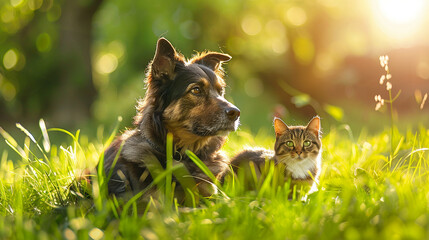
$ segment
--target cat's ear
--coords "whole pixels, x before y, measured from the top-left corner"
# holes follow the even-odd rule
[[[276,136],[282,135],[283,133],[290,129],[288,127],[280,118],[275,117],[274,120],[274,127]]]
[[[151,64],[151,68],[152,74],[155,77],[162,77],[162,75],[167,75],[171,80],[174,73],[176,51],[172,45],[168,40],[164,38],[160,38],[157,42],[156,51],[154,58]]]
[[[315,116],[308,124],[306,128],[310,131],[314,133],[319,139],[320,137],[320,118],[319,116]]]

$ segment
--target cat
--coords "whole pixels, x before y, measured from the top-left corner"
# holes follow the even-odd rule
[[[285,182],[291,180],[291,190],[296,185],[298,190],[301,186],[310,187],[309,193],[316,191],[321,169],[321,156],[322,150],[320,117],[316,116],[305,126],[288,126],[279,118],[274,118],[274,128],[276,136],[276,140],[274,146],[274,151],[260,148],[247,149],[241,152],[232,158],[231,164],[235,173],[237,173],[241,167],[247,171],[249,166],[255,166],[254,171],[258,177],[262,174],[264,166],[271,162],[278,168],[283,168]]]

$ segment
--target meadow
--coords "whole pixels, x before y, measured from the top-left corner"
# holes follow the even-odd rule
[[[72,191],[76,176],[85,168],[94,168],[102,154],[103,148],[117,132],[117,128],[111,133],[104,133],[99,129],[97,138],[91,140],[79,132],[71,133],[63,129],[47,129],[41,120],[40,131],[30,133],[22,125],[17,125],[25,137],[24,143],[20,144],[2,128],[1,134],[9,146],[1,151],[0,190],[0,239],[245,239],[429,239],[429,187],[428,183],[429,129],[423,126],[409,126],[407,130],[399,130],[394,126],[375,133],[362,128],[356,135],[348,125],[333,125],[328,129],[324,128],[323,141],[323,167],[318,191],[303,198],[288,199],[290,189],[288,183],[282,184],[275,181],[275,172],[270,169],[272,177],[259,182],[255,180],[254,190],[247,190],[240,178],[228,178],[223,185],[218,184],[219,194],[208,198],[201,198],[187,206],[180,205],[168,192],[175,186],[171,182],[171,175],[178,169],[173,167],[165,170],[155,180],[158,187],[168,193],[141,203],[135,199],[124,201],[106,196],[102,178],[88,188],[93,198],[88,200],[77,191]],[[245,145],[273,148],[274,134],[267,131],[253,135],[244,129],[230,134],[228,142],[224,148],[231,157]],[[68,144],[58,144],[49,140],[52,134],[62,134],[68,138]]]
[[[75,1],[11,0],[0,3],[0,239],[318,239],[429,239],[429,116],[426,105],[429,79],[429,1],[420,0],[398,1],[383,0],[345,1],[340,0],[262,1],[230,1],[166,0],[162,1],[84,0]],[[144,95],[145,68],[154,56],[157,39],[161,37],[167,37],[185,57],[207,50],[230,54],[233,58],[226,66],[226,98],[241,110],[241,129],[230,134],[224,149],[230,158],[246,146],[272,148],[275,140],[271,122],[273,116],[282,116],[287,123],[304,124],[317,113],[322,117],[322,170],[318,191],[306,196],[297,195],[291,200],[289,183],[280,180],[278,169],[269,165],[264,179],[245,179],[241,176],[228,177],[223,184],[217,183],[218,194],[205,198],[198,196],[191,182],[184,184],[187,195],[184,203],[174,197],[174,177],[187,175],[181,164],[173,161],[171,152],[167,156],[167,169],[157,168],[152,174],[159,193],[152,198],[138,199],[144,192],[131,199],[117,199],[107,195],[106,184],[109,175],[94,167],[103,157],[103,151],[116,135],[131,125],[136,99]],[[91,169],[93,184],[76,180],[86,169]],[[198,159],[188,152],[191,159],[210,175]],[[377,63],[378,56],[388,54],[393,61],[388,67],[388,56],[380,57],[381,70]],[[119,113],[123,116],[123,122],[114,123]],[[167,141],[167,152],[171,150],[171,141]]]

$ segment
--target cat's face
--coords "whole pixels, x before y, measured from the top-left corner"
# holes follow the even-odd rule
[[[316,163],[318,157],[321,150],[320,129],[320,117],[314,117],[308,124],[307,126],[287,126],[280,118],[275,118],[274,122],[274,126],[276,134],[275,151],[276,159],[280,162],[285,163],[286,165],[309,161]]]

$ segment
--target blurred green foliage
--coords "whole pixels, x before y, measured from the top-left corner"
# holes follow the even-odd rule
[[[181,53],[189,57],[197,51],[209,50],[226,52],[234,57],[226,66],[228,87],[226,96],[242,110],[241,120],[244,126],[255,131],[262,126],[269,128],[273,115],[294,119],[307,119],[316,113],[334,121],[353,121],[348,112],[357,110],[348,108],[350,101],[354,105],[373,106],[373,95],[379,92],[377,82],[379,71],[376,60],[378,56],[402,46],[427,45],[428,35],[423,29],[428,25],[428,16],[421,17],[418,30],[410,35],[391,31],[384,16],[382,1],[321,0],[315,1],[274,0],[262,1],[249,0],[231,1],[180,1],[166,0],[162,1],[78,0],[0,0],[0,106],[0,120],[2,124],[28,120],[34,122],[43,117],[50,124],[63,127],[76,126],[83,122],[111,125],[119,115],[123,115],[126,126],[131,123],[136,99],[144,95],[143,83],[146,66],[153,57],[157,38],[163,36],[169,39]],[[418,78],[428,79],[429,59],[420,57],[416,64]],[[424,86],[413,84],[424,93],[428,91],[427,80]],[[412,94],[406,101],[414,101]],[[405,84],[397,87],[411,87]]]

